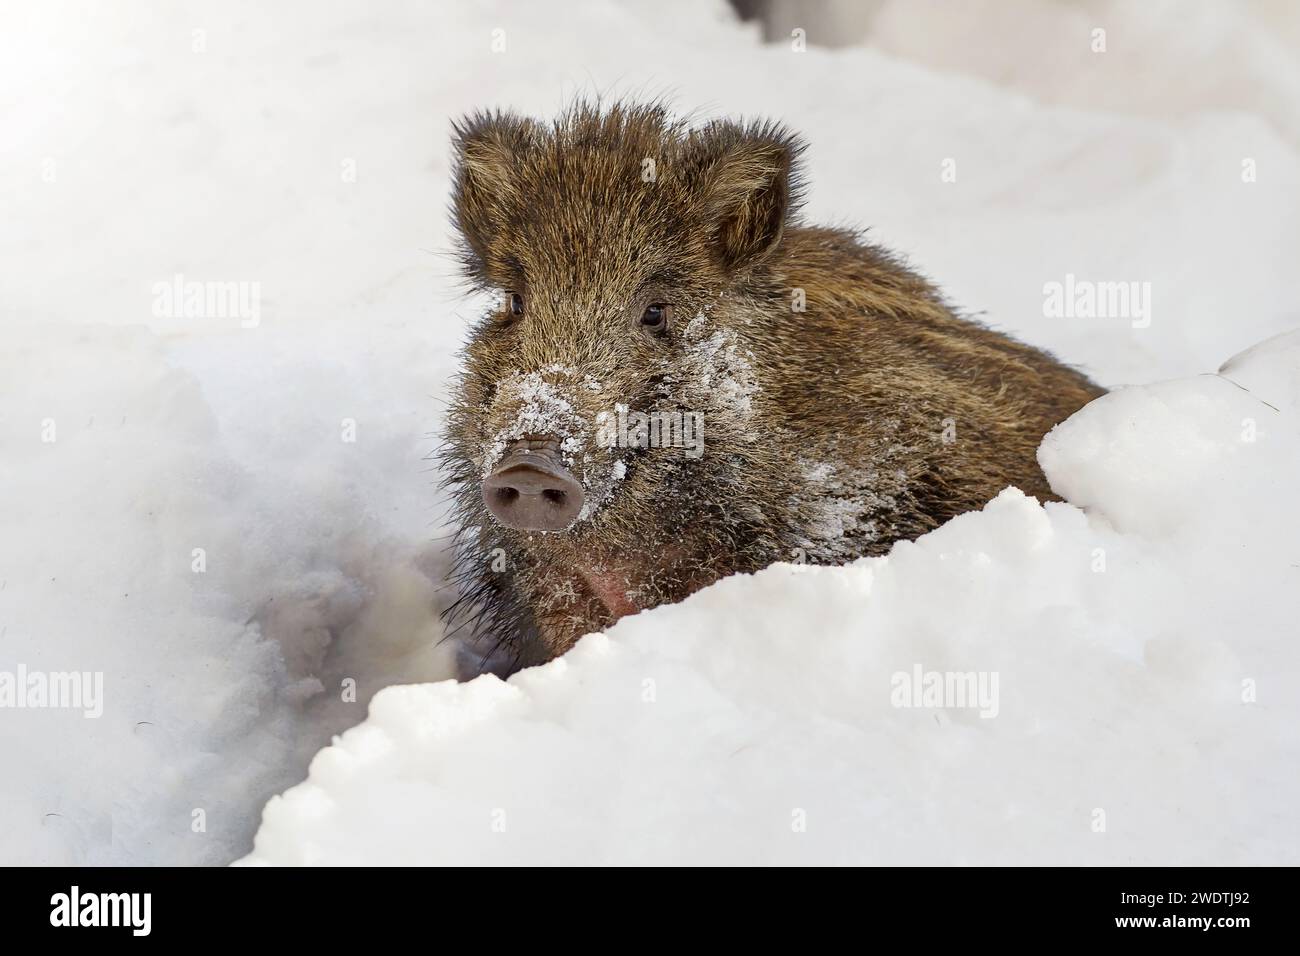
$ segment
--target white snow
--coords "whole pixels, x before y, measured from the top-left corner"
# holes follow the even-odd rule
[[[681,603],[622,620],[606,635],[587,636],[567,657],[512,678],[388,688],[374,698],[369,719],[315,758],[308,781],[269,803],[250,863],[879,863],[1294,864],[1297,860],[1296,758],[1300,755],[1300,650],[1293,637],[1300,600],[1300,405],[1275,410],[1250,391],[1214,375],[1122,390],[1097,401],[1051,433],[1040,454],[1054,487],[1086,506],[1040,504],[1014,490],[889,555],[841,568],[776,566],[756,575],[727,579]],[[1252,358],[1261,373],[1300,379],[1295,335]],[[981,695],[927,701],[915,674],[978,679]],[[1243,421],[1259,423],[1252,440],[1241,437]]]
[[[252,862],[497,860],[1296,862],[1297,59],[1289,20],[1270,23],[1255,8],[1133,14],[1131,5],[1038,5],[1032,17],[887,5],[874,49],[764,44],[722,4],[137,3],[11,4],[0,14],[0,672],[103,672],[103,711],[0,708],[0,863],[224,863],[247,853],[266,797],[308,779],[268,805]],[[783,119],[806,137],[810,221],[872,226],[871,237],[912,257],[956,303],[1115,384],[1144,383],[1106,397],[1048,436],[1040,455],[1063,503],[1042,508],[1012,492],[889,556],[844,569],[777,567],[627,620],[558,661],[505,682],[421,684],[451,673],[436,612],[448,598],[432,449],[467,320],[485,305],[461,297],[446,223],[449,119],[477,107],[550,115],[577,92],[669,93],[682,110]],[[1072,275],[1085,282],[1150,282],[1151,323],[1045,315],[1043,287]],[[997,674],[998,714],[892,706],[894,674]],[[1110,50],[1037,67],[1063,49],[1085,51],[1099,16]],[[200,282],[197,309],[160,300],[160,288]]]
[[[749,432],[748,426],[752,415],[752,399],[760,388],[752,364],[752,356],[729,330],[715,330],[705,312],[701,311],[686,325],[682,335],[683,357],[682,372],[677,373],[684,380],[685,394],[698,396],[702,407],[710,408],[712,418],[726,421],[745,434]]]
[[[568,369],[549,368],[542,371],[516,375],[505,379],[498,386],[500,393],[519,405],[516,416],[490,440],[484,453],[481,474],[486,478],[500,462],[511,443],[531,434],[556,435],[561,438],[560,448],[565,462],[571,466],[585,446],[585,438],[593,429],[592,424],[577,414],[572,403],[566,398],[561,386],[550,380],[558,377],[562,383],[572,374]]]

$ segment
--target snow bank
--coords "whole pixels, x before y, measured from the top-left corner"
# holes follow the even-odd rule
[[[919,63],[865,49],[765,45],[720,2],[509,4],[195,2],[181,6],[53,1],[0,11],[0,488],[0,669],[103,672],[103,717],[58,710],[0,710],[2,863],[224,863],[247,852],[265,798],[301,780],[311,754],[361,718],[372,693],[388,684],[445,679],[452,667],[435,613],[444,601],[441,514],[426,461],[468,314],[452,272],[445,213],[450,117],[490,105],[551,114],[577,92],[668,93],[685,110],[782,118],[809,139],[810,219],[872,226],[874,238],[912,255],[963,306],[1115,384],[1189,375],[1300,322],[1294,294],[1300,163],[1282,116],[1292,73],[1257,40],[1197,47],[1204,30],[1123,30],[1123,14],[1109,13],[1115,56],[1086,63],[1106,68],[1108,101],[1059,95],[1060,73],[1029,68],[985,83],[952,44],[935,45],[947,61]],[[873,726],[828,718],[818,733],[843,736],[842,781],[850,789],[872,772],[852,751],[862,733],[912,749],[907,720],[935,728],[930,747],[961,756],[953,740],[984,732],[999,742],[978,756],[1018,780],[1034,766],[1011,731],[1019,700],[1066,697],[1095,708],[1071,673],[1127,678],[1093,653],[1091,621],[1039,649],[1056,683],[1027,689],[997,649],[1030,626],[962,624],[989,653],[945,662],[947,617],[927,642],[848,650],[849,632],[828,616],[872,589],[857,634],[978,572],[975,558],[937,559],[928,543],[843,574],[777,569],[762,577],[774,628],[728,655],[731,604],[757,600],[750,581],[728,582],[687,604],[628,622],[605,653],[596,639],[563,664],[519,681],[434,691],[438,708],[459,693],[469,722],[482,710],[519,715],[521,738],[602,756],[576,780],[621,781],[648,796],[676,785],[655,762],[628,768],[619,724],[581,741],[565,728],[566,712],[680,723],[671,749],[700,756],[697,853],[726,838],[703,756],[718,750],[789,818],[791,805],[810,810],[806,848],[828,838],[828,795],[767,778],[745,744],[756,731],[739,704],[752,694],[773,718],[800,711],[803,690],[840,665],[1002,667],[1005,701],[988,723],[893,710],[864,691],[859,713],[884,714]],[[1149,614],[1183,626],[1183,598],[1150,583],[1193,572],[1134,541],[1106,553],[1146,569],[1079,578],[1081,518],[1006,499],[942,532],[970,551],[1008,550],[1002,573],[1068,607],[1084,586],[1147,593]],[[1066,278],[1151,282],[1152,321],[1044,315],[1043,286]],[[1239,582],[1238,542],[1187,579],[1225,596],[1217,614],[1230,636],[1269,635],[1268,590]],[[497,716],[442,745],[479,741],[483,765],[461,764],[471,820],[484,793],[509,812],[512,853],[519,851],[526,801],[495,789]],[[257,291],[257,314],[192,315],[162,306],[154,289],[177,277]],[[1040,50],[1085,41],[1071,12],[1045,13],[1003,32],[997,62],[1032,63]],[[538,680],[573,686],[564,669],[617,671],[653,645],[677,663],[647,657],[632,692],[592,681],[589,699],[534,694]],[[1111,500],[1118,534],[1166,533],[1194,496],[1178,483],[1150,510]],[[1247,541],[1269,489],[1244,483],[1197,504]],[[1296,386],[1273,361],[1246,357],[1222,375],[1281,407]],[[1263,678],[1255,715],[1274,707],[1286,648],[1263,644],[1241,664]],[[903,813],[905,791],[941,765],[923,748],[910,767],[892,750],[900,803],[856,806]],[[1068,494],[1105,494],[1084,458],[1051,467]],[[889,36],[935,36],[935,24],[901,6],[890,9]],[[1056,563],[1025,565],[1014,531],[1040,527]],[[1092,805],[1078,766],[1033,784]],[[1240,760],[1263,766],[1275,739],[1242,736]],[[1169,426],[1196,410],[1156,389]],[[1143,90],[1141,113],[1111,107],[1126,85]],[[583,797],[556,782],[537,802],[556,807]],[[375,720],[401,701],[430,693],[421,687],[380,697]],[[1246,36],[1260,28],[1227,10],[1213,21]],[[1193,444],[1161,468],[1200,468]],[[805,739],[794,725],[782,737],[795,761]],[[643,679],[656,679],[659,704],[641,705]],[[1257,181],[1242,182],[1242,158],[1258,163]],[[1151,766],[1131,777],[1171,784]],[[970,793],[968,814],[997,795]],[[1146,726],[1142,710],[1111,727]],[[1121,807],[1123,793],[1108,792],[1096,804]]]
[[[308,780],[268,804],[250,864],[882,863],[1293,864],[1299,859],[1300,649],[1293,636],[1300,605],[1300,429],[1298,332],[1231,362],[1239,377],[1208,376],[1122,390],[1096,401],[1051,433],[1039,453],[1054,488],[1082,505],[1040,504],[1014,490],[889,555],[841,568],[782,566],[720,582],[682,603],[637,615],[582,641],[567,657],[511,678],[388,688],[374,698],[369,719],[314,758]],[[930,697],[929,674],[975,676],[943,697]],[[1254,382],[1289,384],[1292,399],[1280,406],[1253,392]]]
[[[1166,118],[1209,108],[1255,114],[1273,125],[1293,145],[1300,145],[1300,113],[1294,106],[1300,94],[1300,9],[1285,0],[1199,0],[1146,0],[1137,4],[1129,0],[966,0],[958,5],[941,0],[769,0],[773,15],[766,35],[785,38],[796,26],[837,46],[862,44],[931,68],[979,76],[1013,89],[1030,90],[1037,100],[1086,108]],[[1104,56],[1093,49],[1104,41]],[[1211,67],[1188,69],[1191,62]]]

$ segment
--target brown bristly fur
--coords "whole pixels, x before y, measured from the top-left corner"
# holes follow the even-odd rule
[[[623,614],[681,598],[722,576],[784,560],[836,563],[886,550],[986,501],[1009,484],[1048,499],[1052,497],[1034,454],[1046,431],[1102,392],[1084,376],[1043,353],[957,315],[930,284],[892,255],[849,232],[799,224],[801,141],[779,124],[716,122],[692,129],[658,105],[578,103],[551,124],[494,112],[470,116],[455,129],[456,177],[452,213],[461,236],[464,272],[477,288],[519,292],[527,310],[521,318],[497,308],[476,326],[468,343],[458,396],[449,414],[444,466],[458,519],[461,597],[450,617],[490,650],[498,644],[510,650],[507,667],[549,659]],[[529,534],[497,525],[481,502],[479,484],[503,436],[518,437],[519,413],[539,388],[554,408],[570,405],[569,427],[581,446],[568,461],[596,505],[566,532]],[[703,417],[705,452],[694,459],[673,448],[597,449],[580,432],[620,404],[635,410],[693,410]],[[675,319],[666,334],[648,335],[638,322],[648,303],[671,302]]]

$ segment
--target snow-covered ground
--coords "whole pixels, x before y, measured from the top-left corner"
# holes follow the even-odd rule
[[[0,709],[2,862],[227,862],[248,852],[266,798],[304,779],[310,755],[371,710],[370,718],[316,758],[309,781],[270,803],[251,861],[633,860],[1295,862],[1300,791],[1296,629],[1299,606],[1300,354],[1294,339],[1276,339],[1209,376],[1226,357],[1300,325],[1293,278],[1300,253],[1296,37],[1251,6],[1195,5],[1157,31],[1131,4],[1043,5],[998,36],[998,61],[1032,63],[1063,43],[1089,52],[1050,71],[991,69],[949,36],[918,53],[934,11],[891,5],[880,49],[767,46],[721,2],[591,2],[563,4],[187,3],[31,4],[0,15],[0,670],[103,672],[102,717],[70,709]],[[427,685],[452,673],[436,611],[446,600],[440,504],[427,461],[467,314],[453,274],[446,217],[449,118],[491,104],[544,115],[590,91],[668,95],[686,111],[776,116],[808,138],[809,219],[871,226],[874,239],[904,251],[966,308],[1124,389],[1091,405],[1045,441],[1041,461],[1067,503],[1043,508],[1013,492],[886,557],[845,569],[774,568],[625,621],[554,664],[501,681]],[[1150,283],[1149,313],[1105,318],[1046,315],[1044,285],[1075,280]],[[974,675],[990,707],[900,707],[915,668]],[[247,307],[199,317],[165,299],[178,273],[185,281],[237,283]],[[1106,28],[1107,53],[1091,53],[1093,27]]]
[[[1052,485],[1083,506],[1038,503],[1015,490],[884,557],[841,568],[780,566],[721,582],[676,606],[625,619],[605,634],[590,635],[564,658],[514,677],[389,688],[374,699],[369,720],[316,757],[308,781],[269,803],[251,862],[288,864],[549,863],[1211,864],[1297,862],[1300,649],[1294,640],[1300,560],[1300,331],[1206,376],[1126,389],[1098,400],[1051,433],[1039,453]],[[963,675],[960,696],[929,696],[930,673]]]

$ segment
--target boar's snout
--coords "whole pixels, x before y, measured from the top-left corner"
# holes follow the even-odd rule
[[[581,511],[584,501],[584,493],[581,485],[561,462],[554,448],[555,442],[543,439],[518,442],[480,484],[483,500],[490,513],[504,526],[525,531],[560,531],[569,527]]]

